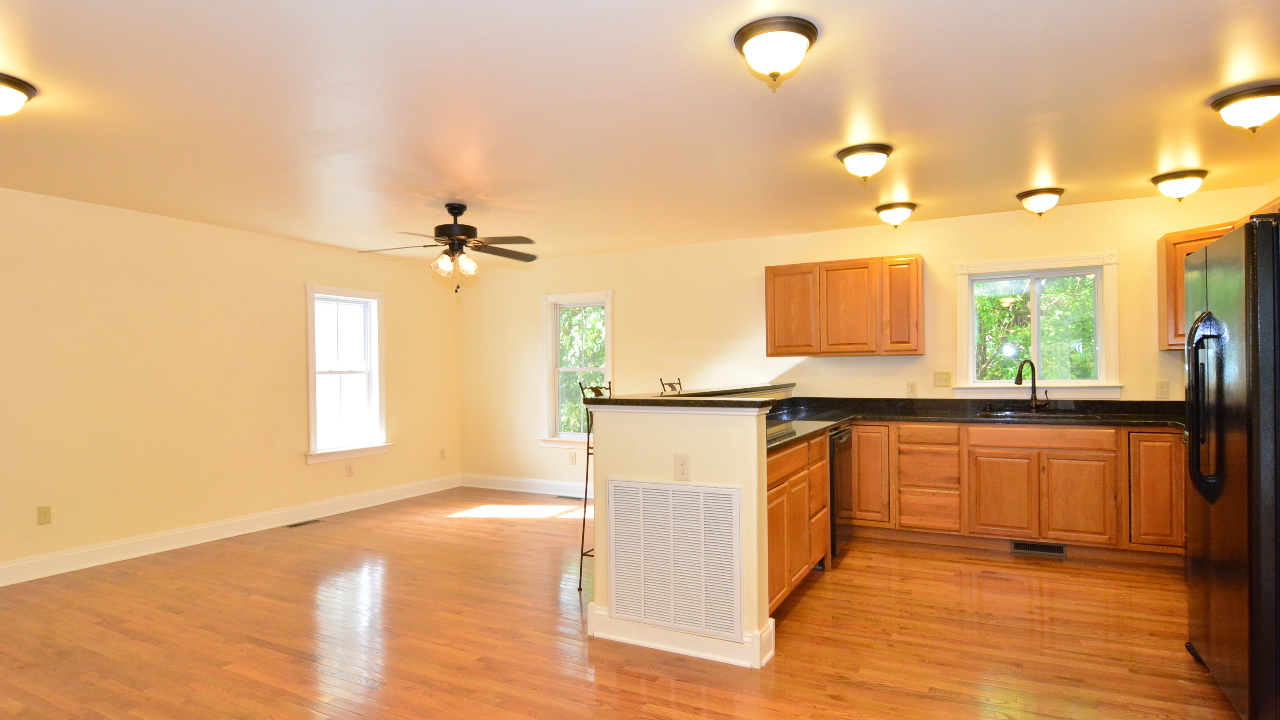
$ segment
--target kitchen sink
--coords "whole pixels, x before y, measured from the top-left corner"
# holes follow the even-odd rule
[[[1101,420],[1099,415],[1044,410],[1036,412],[1027,411],[983,411],[978,413],[976,417],[983,418],[1035,419],[1055,420]]]

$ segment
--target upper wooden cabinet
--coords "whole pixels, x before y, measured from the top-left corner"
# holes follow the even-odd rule
[[[820,353],[819,338],[819,264],[766,267],[767,355],[811,355]]]
[[[1252,215],[1280,212],[1280,198],[1276,198],[1246,216],[1235,221],[1166,234],[1158,242],[1158,316],[1162,325],[1158,334],[1158,350],[1184,350],[1186,321],[1185,313],[1184,268],[1186,257],[1190,254],[1246,223]]]
[[[890,355],[923,354],[923,262],[919,255],[869,258],[797,265],[766,267],[767,355],[772,356],[825,355]]]

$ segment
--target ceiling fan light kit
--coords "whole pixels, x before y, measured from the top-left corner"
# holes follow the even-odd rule
[[[771,16],[750,22],[738,30],[734,38],[735,47],[744,57],[749,67],[754,71],[776,81],[782,76],[797,69],[803,61],[806,54],[818,37],[818,30],[815,24],[803,18],[791,16]]]
[[[23,108],[26,102],[35,97],[39,92],[35,86],[20,78],[0,73],[0,116],[6,116],[14,114]]]
[[[471,251],[503,257],[523,262],[533,262],[538,256],[495,246],[509,244],[533,244],[534,240],[521,236],[478,237],[475,226],[458,223],[458,219],[467,209],[466,204],[455,202],[445,204],[446,209],[453,218],[453,222],[436,226],[432,235],[410,232],[400,233],[432,239],[433,243],[417,245],[358,251],[362,253],[371,253],[410,249],[444,247],[441,253],[430,266],[443,277],[451,277],[455,269],[462,275],[471,276],[477,272],[479,266],[467,251]]]
[[[1201,169],[1193,169],[1164,173],[1151,178],[1151,181],[1163,195],[1176,199],[1180,201],[1200,188],[1209,171]]]
[[[843,163],[847,171],[865,181],[885,167],[890,154],[894,151],[891,145],[879,143],[865,143],[844,148],[836,154],[836,159]]]
[[[1058,203],[1060,198],[1066,191],[1062,188],[1040,188],[1017,193],[1016,198],[1026,210],[1040,216],[1055,207]]]

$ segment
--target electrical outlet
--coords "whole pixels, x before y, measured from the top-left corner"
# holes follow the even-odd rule
[[[577,452],[571,452],[569,455],[569,465],[576,465],[578,456]]]
[[[951,372],[949,371],[935,371],[933,374],[933,383],[935,387],[952,387]]]
[[[1170,382],[1167,380],[1157,380],[1155,383],[1155,399],[1160,400],[1168,400],[1170,396]]]
[[[345,477],[353,477],[355,473],[354,472],[354,462],[346,462],[345,465]]]
[[[51,524],[52,521],[51,516],[51,506],[41,506],[37,508],[37,525],[44,525]]]
[[[441,461],[445,461],[446,457],[446,450],[442,448],[439,451],[439,460]]]
[[[674,454],[674,470],[675,480],[681,482],[688,482],[691,476],[690,465],[690,456],[687,454]]]
[[[918,382],[909,382],[906,384],[907,390],[907,397],[918,397]]]

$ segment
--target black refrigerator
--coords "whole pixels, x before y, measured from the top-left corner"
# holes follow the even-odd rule
[[[1187,571],[1189,594],[1189,651],[1209,672],[1242,717],[1248,720],[1280,720],[1277,648],[1277,516],[1275,463],[1277,443],[1277,320],[1280,250],[1279,215],[1258,215],[1242,226],[1187,257],[1185,271],[1187,323],[1186,358],[1187,430],[1189,434],[1187,509]]]

